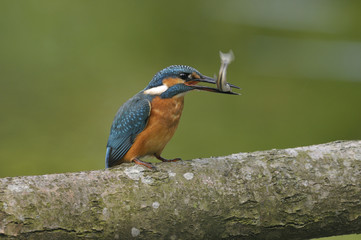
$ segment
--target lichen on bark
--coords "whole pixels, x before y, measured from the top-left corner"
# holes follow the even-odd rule
[[[92,238],[113,239],[305,239],[326,236],[361,232],[361,141],[339,141],[326,144],[291,149],[262,151],[250,153],[240,153],[222,157],[207,158],[181,162],[156,164],[157,170],[153,171],[140,166],[125,164],[113,169],[84,172],[8,178],[0,179],[0,239],[87,239]]]

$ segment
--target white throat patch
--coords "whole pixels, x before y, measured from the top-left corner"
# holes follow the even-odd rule
[[[154,87],[146,90],[145,92],[144,90],[144,94],[155,95],[159,95],[166,91],[168,88],[169,87],[165,85],[161,85],[161,86]]]

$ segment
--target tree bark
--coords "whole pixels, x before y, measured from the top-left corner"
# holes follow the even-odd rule
[[[156,163],[157,170],[150,170],[134,164],[123,164],[114,169],[72,173],[17,177],[0,179],[0,239],[304,239],[354,233],[361,233],[361,141],[338,141],[325,144],[298,148],[233,154],[225,157],[215,157],[170,163]]]

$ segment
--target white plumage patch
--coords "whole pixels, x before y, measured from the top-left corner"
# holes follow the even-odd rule
[[[168,88],[169,87],[165,85],[161,85],[161,86],[154,87],[146,90],[145,92],[144,90],[144,94],[155,95],[159,95],[166,91]]]

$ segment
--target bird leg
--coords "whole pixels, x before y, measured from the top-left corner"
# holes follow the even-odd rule
[[[154,155],[157,159],[162,161],[163,162],[175,162],[181,160],[181,158],[170,159],[166,159],[160,156],[161,155],[154,154]]]
[[[149,168],[150,169],[155,169],[155,167],[150,163],[142,161],[136,158],[135,158],[132,160],[135,164],[142,165]]]

